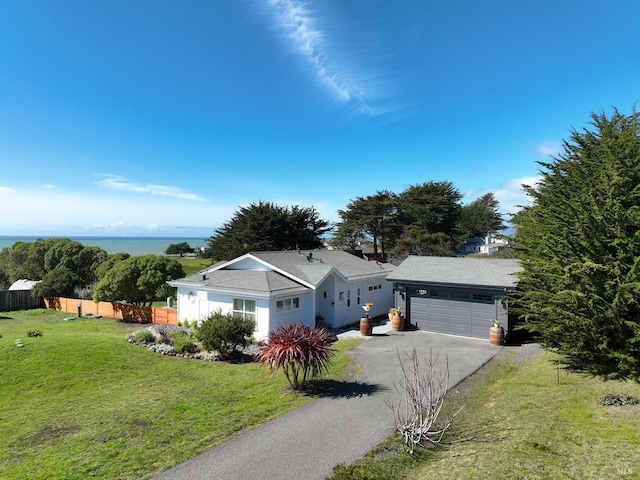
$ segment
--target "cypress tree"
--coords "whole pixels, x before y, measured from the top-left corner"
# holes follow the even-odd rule
[[[511,300],[512,306],[526,320],[525,327],[539,335],[539,341],[546,348],[555,350],[564,355],[570,368],[606,377],[640,378],[640,118],[635,110],[628,116],[615,110],[609,118],[603,113],[592,114],[589,127],[580,132],[572,128],[569,139],[563,142],[563,152],[548,162],[542,162],[541,180],[536,185],[525,187],[533,202],[516,217],[516,244],[523,267],[518,288]]]

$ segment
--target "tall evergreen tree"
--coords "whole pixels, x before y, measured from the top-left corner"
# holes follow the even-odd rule
[[[484,237],[489,234],[496,233],[507,228],[503,223],[502,216],[499,211],[499,203],[495,198],[493,193],[489,192],[461,208],[459,217],[456,229],[460,235],[460,240],[464,241],[474,237]]]
[[[385,257],[388,244],[393,242],[394,235],[397,225],[397,196],[391,192],[384,190],[367,197],[359,197],[349,202],[345,210],[337,210],[341,220],[337,225],[337,232],[345,235],[347,239],[355,233],[361,233],[372,236],[374,253],[377,256],[380,246],[381,255]]]
[[[599,375],[640,379],[640,118],[636,110],[630,115],[624,115],[615,110],[609,119],[604,113],[592,114],[590,127],[580,132],[573,129],[568,140],[563,143],[563,152],[549,162],[542,163],[542,177],[538,185],[525,187],[534,203],[516,216],[516,244],[523,267],[518,288],[512,299],[512,305],[525,320],[529,330],[538,333],[542,345],[565,355],[569,366]]]
[[[208,241],[208,247],[205,253],[206,257],[218,260],[228,260],[252,251],[268,251],[291,250],[296,248],[307,249],[314,249],[323,245],[322,235],[329,231],[329,223],[319,218],[319,214],[313,207],[303,208],[297,206],[291,207],[285,207],[269,202],[258,201],[236,211],[231,219],[221,226]]]
[[[404,190],[399,196],[399,202],[402,221],[405,226],[414,225],[429,233],[443,233],[447,235],[451,235],[458,220],[461,208],[460,201],[462,196],[450,181],[436,182],[430,181],[425,183],[411,186]]]

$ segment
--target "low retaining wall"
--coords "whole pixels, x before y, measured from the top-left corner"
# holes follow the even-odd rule
[[[169,324],[177,324],[177,310],[173,308],[146,307],[129,304],[102,302],[97,303],[91,300],[85,300],[60,297],[52,299],[45,299],[45,303],[46,307],[77,315],[78,311],[78,304],[82,315],[87,314],[98,315],[103,317],[119,319],[126,321],[142,323]]]

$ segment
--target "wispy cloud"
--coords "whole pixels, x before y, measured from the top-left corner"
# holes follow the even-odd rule
[[[148,194],[160,196],[172,197],[186,200],[205,201],[205,199],[195,194],[190,193],[173,186],[149,184],[142,184],[136,183],[117,175],[105,174],[101,180],[97,181],[98,184],[106,188],[144,194]]]
[[[301,0],[266,0],[266,4],[275,24],[276,29],[288,42],[291,49],[303,57],[320,85],[327,89],[336,100],[342,103],[354,103],[356,111],[371,115],[376,115],[387,112],[388,108],[383,110],[374,105],[376,95],[364,86],[373,84],[373,79],[365,80],[355,80],[360,76],[355,72],[358,68],[343,55],[339,58],[335,58],[335,50],[328,46],[336,40],[328,37],[327,30],[322,28],[318,19],[314,17],[313,13]]]
[[[561,152],[562,148],[562,143],[555,141],[545,142],[537,146],[536,151],[537,153],[546,157],[555,156]]]
[[[514,178],[500,184],[493,192],[495,197],[500,203],[500,210],[504,213],[515,213],[523,207],[531,204],[531,200],[522,187],[523,185],[534,186],[539,182],[540,176],[530,176],[528,177]]]
[[[130,195],[123,195],[121,190],[93,190],[43,189],[39,186],[26,189],[17,189],[0,187],[0,205],[17,205],[21,207],[3,210],[2,233],[6,235],[69,235],[73,234],[98,235],[106,234],[137,235],[162,231],[171,236],[196,229],[211,231],[229,218],[233,212],[233,206],[207,201],[195,201],[166,196],[142,195],[133,202]],[[176,223],[192,227],[175,227]]]
[[[492,192],[495,198],[499,203],[499,211],[503,214],[510,214],[519,211],[523,206],[527,206],[531,204],[531,200],[523,188],[523,185],[534,186],[539,182],[540,176],[528,176],[526,177],[514,178],[506,181],[493,188],[467,191],[464,195],[463,202],[465,203],[474,201],[486,193]]]

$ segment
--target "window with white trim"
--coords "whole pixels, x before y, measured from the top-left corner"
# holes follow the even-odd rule
[[[256,319],[256,301],[247,299],[237,299],[233,298],[233,314],[237,314],[241,316],[246,319],[246,318],[254,320]]]
[[[297,309],[299,308],[299,297],[292,297],[288,298],[281,299],[276,301],[276,312],[280,312]]]

